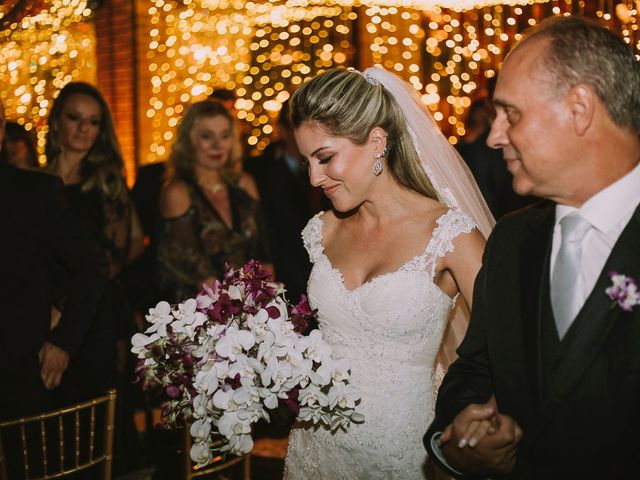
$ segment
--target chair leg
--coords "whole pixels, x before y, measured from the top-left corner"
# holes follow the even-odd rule
[[[190,451],[192,443],[189,426],[185,425],[183,428],[183,450],[184,448],[183,456],[184,480],[191,480],[193,472],[192,468],[193,466],[192,461],[190,457]]]
[[[2,440],[0,437],[0,480],[8,480],[8,475],[6,470],[4,449]]]
[[[243,462],[243,480],[250,480],[251,476],[251,454],[249,453],[245,455],[245,458]]]
[[[105,440],[105,459],[103,469],[103,480],[112,480],[112,474],[113,450],[113,445],[115,422],[116,398],[116,389],[112,389],[108,391],[109,400],[107,406],[106,417]]]

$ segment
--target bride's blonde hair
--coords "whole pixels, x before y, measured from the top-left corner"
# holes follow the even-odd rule
[[[403,113],[392,95],[380,84],[367,78],[357,71],[342,69],[333,69],[319,75],[303,85],[292,95],[289,106],[290,122],[294,129],[299,128],[303,122],[311,122],[319,126],[330,135],[347,138],[356,145],[363,145],[367,140],[373,128],[380,127],[387,133],[387,165],[393,178],[400,184],[427,197],[438,200],[437,193],[425,172],[411,137]]]

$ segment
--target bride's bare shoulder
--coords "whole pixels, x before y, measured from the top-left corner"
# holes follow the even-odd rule
[[[428,198],[424,198],[416,212],[416,217],[421,220],[420,223],[429,225],[434,228],[438,219],[444,215],[449,211],[449,207],[445,204],[440,202],[440,201]]]
[[[323,228],[323,235],[325,238],[333,232],[337,228],[341,221],[341,220],[332,209],[330,209],[325,211],[320,214],[320,219],[322,220]]]

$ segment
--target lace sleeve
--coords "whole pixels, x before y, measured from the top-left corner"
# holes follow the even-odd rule
[[[203,248],[198,232],[196,214],[194,209],[190,209],[186,214],[176,218],[162,220],[159,234],[156,261],[156,270],[157,276],[156,281],[161,290],[176,296],[175,301],[185,300],[181,298],[195,294],[200,288],[202,281],[214,273],[210,261]]]
[[[434,391],[437,392],[446,372],[451,364],[457,357],[456,350],[465,335],[470,316],[469,310],[462,296],[458,295],[455,299],[453,307],[448,318],[447,324],[437,357],[433,372],[433,380]],[[461,211],[452,209],[438,219],[429,248],[431,264],[431,279],[435,274],[435,269],[439,259],[443,257],[448,253],[454,251],[454,246],[453,242],[459,235],[471,232],[477,225],[472,219]]]
[[[127,188],[123,180],[117,195],[111,197],[101,193],[102,212],[104,221],[103,226],[103,234],[105,249],[109,263],[110,278],[120,273],[126,262],[131,245],[133,205]]]
[[[303,230],[301,235],[306,249],[309,255],[310,260],[313,264],[316,262],[322,253],[323,249],[322,244],[322,232],[323,222],[321,217],[324,212],[320,212],[311,218]]]
[[[439,217],[430,242],[427,249],[427,256],[430,262],[430,274],[432,279],[435,274],[435,270],[439,259],[443,257],[448,253],[454,251],[454,247],[453,240],[461,234],[470,232],[477,227],[476,223],[468,216],[459,210],[451,209],[440,217]]]

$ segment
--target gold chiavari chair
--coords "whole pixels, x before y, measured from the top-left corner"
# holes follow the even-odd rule
[[[61,409],[14,420],[0,423],[0,480],[9,480],[8,467],[9,462],[18,462],[23,478],[27,480],[41,480],[62,478],[100,464],[100,470],[103,480],[112,480],[113,444],[116,401],[116,390],[109,390],[106,395]],[[5,455],[9,441],[19,443],[19,449],[13,448],[16,452],[20,452],[22,458],[7,458]]]
[[[241,476],[242,480],[250,480],[251,460],[250,454],[239,456],[228,456],[226,459],[222,456],[215,457],[209,464],[203,467],[199,467],[193,463],[190,457],[190,453],[192,441],[188,426],[184,428],[183,456],[184,460],[184,480],[191,480],[195,478],[205,476],[230,470],[237,464],[242,463],[242,469]],[[222,441],[219,443],[222,445]]]

